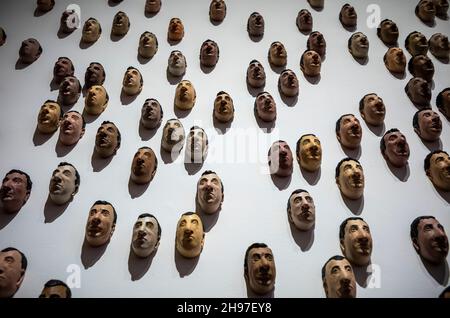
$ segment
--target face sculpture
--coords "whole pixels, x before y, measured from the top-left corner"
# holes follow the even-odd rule
[[[274,290],[276,275],[276,268],[272,251],[265,243],[254,243],[248,247],[245,255],[244,266],[244,277],[249,288],[256,294],[263,295],[271,292]]]
[[[1,274],[0,285],[0,298],[9,298],[14,296],[14,295],[20,287],[23,281],[27,266],[27,259],[23,253],[18,250],[14,248],[9,247],[4,249],[0,252],[0,270]]]
[[[163,133],[161,143],[162,148],[167,152],[171,152],[173,151],[177,153],[183,148],[185,137],[185,133],[184,128],[181,122],[177,119],[169,119],[166,123],[163,129]]]
[[[116,36],[123,36],[127,34],[129,30],[130,26],[130,22],[128,17],[125,12],[119,11],[114,17],[112,27],[112,34]]]
[[[316,52],[311,50],[309,51],[305,51],[302,55],[300,62],[300,68],[302,72],[303,72],[305,76],[314,77],[316,77],[320,75],[321,67],[321,58],[319,54]]]
[[[75,195],[78,191],[80,183],[80,177],[78,172],[74,166],[66,162],[61,162],[58,166],[53,172],[50,180],[49,189],[49,194],[51,201],[57,205],[62,205],[72,200]]]
[[[327,298],[356,298],[356,282],[355,277],[352,266],[347,259],[341,256],[336,255],[330,258],[325,264],[322,269],[322,277],[324,290]]]
[[[101,26],[98,21],[94,18],[90,17],[85,23],[82,30],[82,36],[81,40],[86,43],[92,43],[96,42],[99,38],[102,32],[102,30]]]
[[[447,152],[439,150],[438,151],[434,151],[427,155],[424,161],[424,169],[428,177],[435,187],[436,187],[443,191],[450,191],[450,158]]]
[[[361,116],[365,122],[369,125],[375,126],[379,126],[383,125],[386,113],[386,108],[384,104],[383,99],[373,92],[364,96],[360,101],[359,108]]]
[[[296,75],[292,70],[289,69],[285,69],[287,70],[282,71],[279,78],[279,87],[282,94],[289,97],[293,97],[298,95],[299,93],[299,84],[298,79]]]
[[[211,21],[219,22],[223,21],[226,15],[227,9],[225,2],[222,0],[212,0],[209,9],[209,16]]]
[[[67,33],[71,33],[76,30],[79,24],[80,20],[80,18],[78,14],[75,10],[65,10],[62,14],[60,21],[60,30],[64,33],[69,34]]]
[[[155,14],[159,12],[161,8],[162,2],[161,0],[146,0],[145,8],[145,12],[149,14]]]
[[[363,169],[358,160],[350,158],[345,158],[339,162],[336,168],[336,183],[342,194],[344,196],[349,199],[353,200],[357,200],[363,196],[364,188],[364,176]]]
[[[442,123],[438,113],[434,112],[431,108],[426,108],[416,112],[413,118],[413,124],[414,130],[423,140],[431,142],[434,141],[439,140],[442,130]]]
[[[340,247],[343,254],[351,264],[358,266],[369,266],[372,249],[372,238],[368,224],[360,217],[352,217],[345,220],[340,226],[339,238],[340,240]]]
[[[51,11],[55,4],[55,0],[37,0],[37,9],[42,12],[46,12]]]
[[[177,76],[175,77],[181,76],[185,74],[187,65],[185,57],[182,53],[181,51],[175,50],[171,52],[171,53],[168,60],[168,72],[173,76]]]
[[[6,42],[7,37],[6,33],[3,28],[0,27],[0,46],[4,45]]]
[[[222,203],[224,199],[224,191],[223,184],[219,176],[213,171],[207,170],[201,176],[197,184],[197,194],[196,199],[202,212],[208,214],[212,214],[217,212],[221,207]]]
[[[43,50],[40,44],[37,40],[33,38],[29,38],[29,39],[23,41],[21,47],[19,51],[19,54],[21,62],[28,64],[30,64],[37,60],[40,56]]]
[[[233,100],[229,94],[223,91],[218,92],[218,93],[214,102],[214,117],[220,122],[225,123],[230,121],[233,120],[234,116],[234,111],[235,111],[234,107]]]
[[[263,16],[257,12],[253,12],[249,17],[248,19],[247,26],[247,30],[250,37],[262,37],[264,33],[264,28],[265,24]]]
[[[76,111],[70,111],[65,113],[60,124],[59,142],[64,145],[69,146],[73,145],[77,143],[79,139],[81,139],[84,134],[85,130],[85,123],[84,119],[80,113]]]
[[[293,167],[293,156],[291,150],[289,146],[285,141],[281,140],[274,142],[269,150],[268,155],[268,162],[270,170],[270,173],[275,175],[279,177],[287,177],[292,175]]]
[[[111,238],[114,232],[117,218],[116,212],[112,204],[106,201],[101,201],[99,200],[94,203],[90,210],[86,226],[85,233],[85,238],[88,244],[93,247],[97,247],[106,244]]]
[[[141,57],[148,59],[152,58],[157,52],[158,48],[158,41],[156,37],[153,33],[149,32],[144,32],[141,36],[140,38],[138,52]]]
[[[107,158],[115,154],[120,147],[121,141],[121,135],[119,130],[113,122],[104,121],[98,129],[97,132],[95,142],[95,150],[101,158]]]
[[[44,286],[43,290],[39,296],[39,298],[71,298],[71,291],[69,287],[63,282],[59,280],[49,280]]]
[[[269,49],[268,56],[269,63],[275,66],[280,67],[285,66],[287,63],[287,54],[286,50],[284,46],[281,42],[273,42],[270,47]]]
[[[103,86],[99,85],[95,85],[90,87],[85,98],[85,105],[84,109],[88,114],[96,116],[101,114],[105,110],[108,105],[109,98],[108,94]]]
[[[318,9],[322,9],[324,6],[324,0],[307,0],[308,2],[311,6],[312,7]]]
[[[448,120],[450,120],[450,88],[446,88],[439,93],[436,99],[436,104],[439,110],[447,119]]]
[[[435,71],[434,66],[431,60],[428,56],[422,55],[418,55],[411,58],[408,64],[408,68],[409,72],[414,76],[412,77],[419,77],[424,79],[428,82],[431,82],[433,78],[434,74]]]
[[[134,183],[139,184],[145,184],[151,182],[155,175],[157,170],[158,162],[155,154],[151,148],[147,147],[140,147],[134,156],[132,163],[131,170],[131,179]]]
[[[54,79],[56,83],[60,83],[65,77],[72,76],[74,75],[74,67],[72,62],[69,58],[65,57],[59,57],[57,61],[54,66],[53,73]]]
[[[153,129],[159,126],[162,120],[163,115],[163,111],[161,106],[159,102],[155,99],[151,98],[146,100],[142,107],[141,114],[141,119],[140,121],[145,128],[149,129]]]
[[[216,42],[215,42],[211,40],[208,40],[204,41],[201,47],[200,54],[200,61],[201,65],[208,67],[214,67],[217,63],[219,59],[219,48]]]
[[[102,65],[102,64],[95,62],[89,64],[89,66],[86,70],[85,75],[85,85],[88,89],[89,88],[94,85],[103,85],[106,76],[105,71]]]
[[[186,156],[190,162],[201,163],[205,161],[207,156],[208,148],[208,138],[205,131],[201,128],[197,126],[193,126],[190,130],[189,134],[187,138],[186,152]]]
[[[448,12],[449,5],[448,0],[433,0],[433,4],[435,5],[436,12],[436,16],[442,19],[446,20],[448,16],[447,12]]]
[[[192,212],[182,214],[178,222],[176,232],[176,249],[183,257],[188,258],[194,258],[200,255],[204,245],[204,239],[205,237],[202,220],[196,213]]]
[[[127,95],[131,96],[139,94],[141,92],[143,85],[143,78],[139,70],[133,67],[128,67],[127,70],[124,75],[123,82],[123,92]]]
[[[369,42],[366,35],[361,32],[357,32],[352,35],[349,40],[348,45],[349,52],[351,53],[354,58],[359,59],[364,59],[368,58],[369,44]]]
[[[402,50],[403,49],[401,49],[397,47],[392,47],[394,48],[389,48],[385,55],[384,56],[384,63],[387,69],[392,73],[401,74],[405,72],[406,66],[406,58]]]
[[[262,87],[265,85],[266,77],[265,71],[263,66],[260,62],[256,60],[252,60],[249,65],[247,69],[247,82],[249,86],[256,88]]]
[[[186,80],[182,80],[177,86],[175,94],[175,99],[174,103],[177,108],[181,110],[189,110],[193,108],[195,104],[196,98],[196,93],[195,89],[193,85],[190,81]]]
[[[406,140],[406,138],[398,129],[394,128],[387,131],[384,135],[380,141],[380,149],[383,156],[385,160],[389,161],[392,165],[398,168],[403,167],[407,164],[410,154],[409,146]]]
[[[45,134],[49,134],[54,133],[58,129],[61,117],[62,117],[62,111],[60,105],[56,102],[51,100],[47,100],[41,107],[38,115],[37,124],[37,128],[40,133]]]
[[[405,46],[407,50],[412,56],[421,55],[426,55],[428,51],[428,46],[426,38],[423,34],[417,31],[412,31],[407,37],[405,41]]]
[[[447,36],[441,33],[437,33],[432,35],[428,42],[430,51],[436,58],[443,59],[449,59],[450,51],[450,47],[449,43],[448,38]]]
[[[262,92],[257,95],[257,96],[255,100],[254,106],[256,114],[260,120],[264,121],[265,122],[271,122],[276,120],[277,113],[275,100],[273,98],[268,92]]]
[[[296,20],[296,24],[300,32],[307,33],[311,32],[313,27],[313,19],[311,14],[307,9],[303,9],[298,12],[298,14]]]
[[[343,147],[350,149],[356,149],[360,147],[362,136],[362,129],[359,120],[352,114],[347,114],[342,116],[337,120],[336,125],[336,137]]]
[[[307,51],[314,51],[318,53],[322,59],[325,57],[326,53],[326,42],[323,35],[319,32],[317,31],[313,31],[309,36],[307,42]]]
[[[386,20],[381,21],[380,25],[377,29],[377,34],[384,44],[389,45],[396,45],[398,40],[399,35],[399,31],[397,26],[396,23],[389,19],[384,19]]]
[[[350,4],[345,4],[341,9],[339,16],[339,19],[342,25],[346,27],[356,27],[357,23],[357,14],[353,6],[349,5]]]
[[[134,225],[133,230],[132,241],[131,246],[134,253],[137,257],[141,258],[145,258],[151,255],[159,246],[161,235],[161,228],[159,223],[155,216],[148,213],[140,215]]]
[[[412,102],[417,105],[422,107],[430,105],[431,97],[431,90],[430,86],[427,81],[423,79],[418,77],[414,77],[409,81],[405,87],[405,91]]]
[[[296,150],[296,154],[297,160],[301,168],[305,169],[306,171],[313,172],[318,171],[320,168],[322,160],[322,150],[320,141],[315,135],[311,134],[307,134],[302,136],[301,136],[297,143]]]
[[[313,228],[315,221],[315,206],[314,201],[310,194],[305,190],[299,189],[294,191],[291,195],[288,200],[287,211],[289,220],[295,227],[301,231],[307,231]]]
[[[61,83],[59,89],[58,101],[63,105],[66,106],[70,106],[75,104],[78,100],[80,96],[81,92],[81,85],[79,81],[76,77],[72,76],[67,76]]]
[[[415,9],[415,13],[418,18],[423,22],[425,23],[429,23],[434,22],[436,14],[436,9],[432,0],[420,0]]]
[[[182,40],[184,36],[184,27],[182,21],[178,18],[172,18],[169,23],[168,32],[168,40],[171,41],[178,42]]]
[[[448,242],[448,238],[443,227],[435,217],[431,216],[420,216],[413,221],[410,228],[410,234],[414,248],[419,255],[428,262],[436,265],[444,263],[448,254],[448,250],[449,246]]]
[[[6,174],[2,182],[2,185],[0,189],[0,204],[2,208],[4,213],[10,214],[17,213],[21,208],[27,201],[31,193],[32,183],[30,177],[24,172],[19,170],[13,169]]]

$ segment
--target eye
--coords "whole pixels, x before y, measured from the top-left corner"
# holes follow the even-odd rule
[[[354,232],[358,230],[358,226],[356,225],[352,225],[350,228],[349,232],[351,233]]]
[[[343,171],[350,170],[352,169],[352,166],[349,164],[346,164],[343,169],[345,170]]]
[[[180,223],[179,227],[183,227],[186,226],[186,222],[187,224],[186,220],[182,220]]]
[[[70,170],[65,170],[64,169],[63,174],[68,177],[72,176],[72,174]]]
[[[431,231],[433,228],[432,224],[427,224],[423,227],[424,231]]]
[[[260,260],[261,258],[262,257],[258,254],[253,254],[252,259],[253,262],[256,262]]]
[[[265,258],[270,261],[274,260],[273,259],[273,255],[269,254],[265,254]]]
[[[5,261],[9,264],[12,264],[14,262],[14,258],[10,256],[6,256],[8,257],[5,257]]]
[[[199,221],[198,223],[198,220],[194,219],[190,222],[193,223],[191,224],[198,225]]]
[[[108,132],[113,133],[114,133],[114,129],[112,127],[108,127],[107,130]]]
[[[146,224],[149,229],[153,229],[154,228],[154,224],[150,222],[149,222]]]
[[[142,223],[143,222],[139,221],[135,223],[135,228],[139,228],[142,224]]]
[[[180,128],[180,124],[178,123],[174,123],[174,125],[176,128]]]
[[[301,198],[300,197],[296,197],[294,200],[294,204],[295,203],[297,204],[301,202]]]
[[[104,209],[103,209],[101,213],[103,216],[107,217],[111,214],[110,213],[108,210]]]
[[[89,214],[91,217],[95,215],[96,211],[95,209],[94,209],[90,211]]]

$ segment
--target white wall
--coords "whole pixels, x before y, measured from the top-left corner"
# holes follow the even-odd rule
[[[450,231],[449,195],[439,194],[428,180],[423,170],[423,160],[429,151],[413,131],[412,118],[416,110],[403,91],[411,75],[399,80],[391,75],[383,65],[383,56],[387,49],[366,24],[368,3],[379,3],[382,18],[390,18],[398,24],[400,31],[400,46],[404,49],[404,40],[411,31],[418,30],[428,37],[437,32],[448,33],[450,22],[437,19],[434,27],[425,26],[414,15],[415,1],[362,0],[351,1],[358,13],[358,31],[364,32],[371,42],[368,65],[359,65],[347,51],[347,41],[351,34],[340,25],[337,15],[345,0],[327,1],[323,11],[318,12],[310,8],[306,1],[226,0],[228,11],[224,23],[214,26],[208,19],[209,0],[185,1],[163,0],[162,10],[154,17],[144,16],[144,1],[125,0],[116,6],[109,5],[107,1],[80,1],[82,23],[91,16],[99,19],[104,31],[98,42],[86,49],[80,48],[81,28],[64,38],[57,37],[61,13],[73,1],[59,0],[52,11],[39,17],[33,15],[36,1],[0,1],[0,23],[8,35],[7,44],[0,47],[1,145],[0,172],[2,176],[12,168],[22,169],[31,175],[33,188],[30,199],[15,217],[0,216],[0,249],[11,245],[20,249],[28,256],[29,264],[24,283],[15,297],[37,297],[48,278],[67,279],[67,266],[75,264],[81,267],[81,288],[72,290],[75,297],[247,297],[243,273],[244,250],[253,242],[265,242],[273,249],[277,270],[275,297],[324,297],[320,268],[331,255],[339,254],[338,229],[340,223],[359,209],[345,204],[334,181],[334,172],[337,162],[346,156],[336,139],[334,131],[336,118],[345,113],[354,113],[362,121],[363,135],[360,159],[365,171],[366,187],[360,214],[370,225],[374,242],[372,262],[378,266],[380,288],[364,288],[359,278],[358,297],[436,297],[448,283],[448,265],[437,270],[436,279],[428,272],[412,247],[409,236],[409,225],[417,215],[432,214]],[[102,62],[107,72],[105,86],[111,99],[105,112],[87,126],[85,135],[71,151],[63,155],[56,153],[57,134],[35,145],[34,132],[39,108],[46,99],[57,99],[57,90],[50,91],[53,66],[59,56],[68,56],[74,62],[76,75],[83,84],[86,67],[93,61]],[[174,117],[173,101],[175,86],[166,77],[167,58],[173,49],[181,50],[187,58],[188,68],[184,78],[192,81],[197,91],[197,102],[192,112],[181,120],[186,130],[195,123],[205,128],[210,140],[210,153],[202,169],[191,175],[186,169],[181,155],[174,163],[164,163],[160,152],[161,126],[155,134],[139,131],[140,110],[145,99],[152,97],[159,100],[164,110],[164,121]],[[204,219],[208,229],[204,249],[197,264],[175,257],[174,242],[176,223],[181,213],[195,209],[196,183],[202,171],[212,169],[220,175],[225,187],[225,200],[220,215]],[[279,139],[286,140],[294,150],[298,138],[305,133],[315,133],[322,141],[324,154],[320,177],[317,182],[307,181],[296,163],[291,181],[279,189],[267,174],[266,155],[270,143]],[[407,136],[411,152],[406,180],[400,180],[388,167],[379,150],[380,136],[370,130],[359,116],[358,103],[363,94],[375,92],[383,98],[387,108],[386,129],[397,127]],[[118,220],[113,238],[99,259],[87,252],[88,265],[86,269],[81,258],[85,224],[90,206],[98,198],[112,202],[118,213]],[[320,82],[315,86],[304,79],[299,67],[301,53],[305,50],[307,37],[299,32],[295,24],[297,13],[303,7],[313,13],[314,29],[324,33],[328,46]],[[278,107],[278,116],[274,131],[266,135],[257,125],[253,112],[254,97],[247,90],[245,75],[248,64],[253,58],[263,62],[267,76],[266,90],[274,96]],[[138,215],[145,212],[155,213],[162,226],[162,242],[150,265],[129,258],[132,227]],[[48,186],[52,171],[60,161],[68,161],[76,166],[81,175],[80,191],[64,211],[58,211],[47,204]],[[295,71],[300,81],[300,96],[291,108],[281,99],[277,89],[278,74],[271,70],[267,60],[268,48],[273,41],[283,42],[288,52],[288,67]],[[291,192],[298,188],[307,189],[315,199],[318,221],[312,238],[290,229],[286,213],[286,202]],[[160,163],[155,178],[145,190],[128,184],[131,162],[137,148],[145,145],[154,148]],[[96,130],[104,119],[114,121],[122,133],[122,147],[107,166],[92,159]],[[212,112],[215,95],[220,90],[228,91],[234,100],[236,115],[230,131],[223,134],[214,130]],[[144,90],[132,103],[123,106],[120,97],[122,77],[127,67],[132,65],[140,69],[144,77]],[[42,57],[24,69],[14,69],[21,42],[28,37],[37,37],[44,49]],[[207,39],[215,40],[220,48],[220,59],[215,69],[207,75],[199,66],[200,44]],[[136,57],[139,36],[146,30],[153,32],[159,39],[159,50],[152,60],[142,65]],[[131,31],[119,41],[111,41],[110,33],[113,16],[120,10],[126,11],[131,20]],[[259,11],[266,20],[265,34],[260,42],[251,42],[246,31],[247,18],[254,11]],[[436,69],[432,106],[438,93],[450,84],[450,66],[440,62],[430,55]],[[166,41],[168,21],[173,17],[181,18],[185,27],[185,38],[173,47]],[[450,151],[450,123],[443,118],[442,147]],[[239,141],[243,129],[259,138],[260,144],[245,136]],[[73,108],[81,112],[85,101],[81,98]],[[140,278],[133,281],[130,271]]]

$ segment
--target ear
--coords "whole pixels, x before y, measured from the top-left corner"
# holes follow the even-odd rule
[[[155,168],[152,173],[151,176],[151,181],[153,179],[155,175],[157,170],[156,167]]]
[[[31,194],[31,190],[27,190],[24,200],[23,204],[25,204],[29,198],[30,194]]]
[[[81,139],[83,136],[85,132],[85,128],[82,128],[82,131],[81,131],[79,139]]]
[[[223,192],[222,197],[221,203],[223,203],[225,195]]]
[[[75,188],[74,192],[72,193],[72,197],[74,197],[76,193],[77,193],[79,189],[79,185],[78,184]]]
[[[159,239],[155,245],[154,249],[156,250],[159,246],[160,245],[160,241]]]
[[[377,36],[380,37],[381,37],[381,28],[379,28],[381,27],[377,28]]]
[[[340,132],[337,132],[336,135],[337,138],[340,143],[341,143],[341,137]]]
[[[431,181],[433,182],[433,178],[431,173],[431,169],[428,169],[424,172],[426,172],[426,174]]]
[[[111,238],[115,230],[115,224],[113,224],[111,228],[110,237]]]
[[[418,253],[420,252],[420,248],[418,244],[417,238],[413,238],[415,239],[412,239],[413,246],[417,253]]]
[[[340,247],[343,254],[345,255],[345,250],[344,239],[340,239]]]
[[[25,274],[25,270],[21,269],[21,273],[20,277],[16,283],[16,288],[18,289],[22,283],[24,279]]]
[[[293,220],[291,214],[291,209],[290,207],[287,211],[288,215],[288,219],[290,223],[293,223]]]
[[[337,178],[339,177],[335,178],[337,186],[338,186],[339,190],[341,190],[341,186],[338,179],[340,178]]]
[[[325,293],[328,299],[328,287],[326,282],[324,278],[323,282],[323,286]]]

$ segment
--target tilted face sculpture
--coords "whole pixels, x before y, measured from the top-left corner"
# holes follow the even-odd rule
[[[253,12],[249,17],[248,19],[247,26],[247,30],[250,37],[259,37],[263,36],[264,32],[264,28],[265,24],[263,16],[257,12]]]
[[[114,232],[117,216],[114,208],[109,202],[103,201],[96,201],[90,209],[86,226],[85,234],[85,238],[88,244],[93,247],[97,247],[106,244],[111,238]]]
[[[308,33],[312,31],[313,25],[313,19],[311,14],[307,9],[303,9],[298,12],[298,14],[296,20],[296,24],[300,32]]]
[[[336,169],[336,182],[342,194],[347,198],[352,200],[356,200],[362,197],[364,190],[365,180],[362,166],[357,160],[349,158],[345,158],[338,165]]]
[[[291,195],[288,200],[288,204],[287,211],[289,220],[295,227],[301,231],[307,231],[314,227],[315,221],[315,206],[314,201],[310,194],[304,190],[300,189],[294,191]]]
[[[395,47],[393,48],[389,48],[385,55],[384,56],[384,63],[386,67],[389,71],[393,73],[400,74],[404,73],[406,68],[406,58],[402,50],[403,49],[397,48],[399,47]]]
[[[444,151],[434,151],[427,155],[424,162],[424,167],[426,174],[435,187],[436,187],[443,191],[450,191],[450,158],[448,154]]]
[[[321,58],[319,54],[316,52],[311,50],[309,51],[305,51],[301,57],[300,66],[301,71],[303,72],[305,76],[314,77],[315,77],[320,75],[321,67]]]
[[[156,37],[153,33],[147,31],[142,34],[140,38],[138,52],[141,57],[148,59],[152,58],[157,52],[158,50],[158,41]]]
[[[436,13],[436,9],[432,0],[420,0],[415,9],[415,12],[417,16],[422,22],[429,23],[433,22],[435,19]]]
[[[0,282],[0,298],[9,298],[14,296],[14,295],[20,287],[23,281],[27,265],[27,261],[25,256],[21,252],[14,248],[6,248],[0,252],[0,271],[2,274]]]
[[[275,66],[282,67],[280,66],[285,66],[287,63],[287,54],[286,50],[284,46],[281,42],[273,42],[270,47],[269,49],[268,56],[269,63]]]
[[[276,268],[273,254],[271,249],[265,243],[254,243],[248,247],[245,255],[244,270],[244,277],[250,289],[256,294],[263,295],[269,293],[274,290],[276,275]]]
[[[78,191],[80,183],[80,177],[76,168],[72,165],[65,162],[61,162],[58,166],[53,172],[50,180],[49,189],[49,195],[52,202],[58,205],[62,205],[72,200],[75,195]]]
[[[32,63],[37,60],[40,56],[43,50],[40,44],[37,39],[31,38],[30,38],[23,41],[21,47],[19,51],[19,54],[21,62],[28,64]]]
[[[426,55],[428,51],[428,44],[425,36],[421,33],[417,31],[415,31],[410,33],[407,37],[405,41],[405,46],[407,50],[412,56],[419,55]]]
[[[319,170],[321,165],[322,159],[322,150],[320,140],[315,135],[311,134],[308,134],[301,136],[297,143],[296,157],[300,167],[310,172],[314,172]]]
[[[211,40],[207,40],[205,41],[204,41],[201,47],[200,54],[200,62],[203,66],[212,67],[216,65],[219,59],[219,48],[216,42],[215,42]]]
[[[263,87],[265,84],[266,80],[266,76],[265,71],[263,66],[260,62],[256,60],[252,60],[249,65],[247,69],[247,83],[252,87],[256,88]]]
[[[90,87],[85,98],[85,110],[87,114],[94,115],[99,115],[105,110],[108,105],[109,98],[108,94],[103,86],[99,85],[95,85]]]
[[[146,0],[145,8],[145,12],[149,14],[155,14],[159,12],[161,8],[162,2],[161,0]]]
[[[162,108],[159,102],[155,99],[151,98],[146,100],[142,107],[141,114],[141,122],[144,127],[148,129],[153,129],[160,125],[161,121],[162,121],[163,113]]]
[[[356,27],[357,23],[357,14],[354,7],[348,4],[345,4],[341,9],[339,16],[339,19],[343,26],[348,27]]]
[[[49,280],[45,285],[39,296],[39,298],[51,299],[70,298],[71,298],[71,291],[69,287],[63,282],[59,280]]]
[[[40,133],[44,134],[48,134],[53,133],[58,129],[61,117],[62,117],[62,111],[60,105],[56,102],[51,100],[47,100],[41,107],[38,115],[37,124],[37,128]]]
[[[135,255],[141,258],[145,258],[151,255],[159,246],[161,234],[161,229],[158,220],[152,215],[147,213],[139,216],[133,227],[133,231],[131,247]]]
[[[431,99],[431,90],[430,86],[427,81],[423,79],[418,77],[414,77],[408,82],[405,88],[407,95],[414,104],[421,106],[429,106]]]
[[[322,269],[322,277],[324,290],[327,298],[356,298],[356,282],[354,273],[351,265],[348,260],[341,256],[334,256],[327,261]]]
[[[234,117],[234,111],[235,111],[234,107],[233,100],[229,94],[225,92],[221,91],[217,94],[215,101],[214,102],[214,116],[218,121],[223,123],[231,121]]]
[[[347,259],[348,261],[357,266],[364,266],[369,265],[372,251],[372,238],[368,224],[361,218],[357,217],[352,217],[347,219],[341,224],[339,236],[340,238],[340,247],[343,254]]]
[[[92,43],[96,42],[99,38],[102,32],[102,30],[101,26],[98,21],[94,18],[90,17],[85,23],[82,30],[82,41],[86,43]]]
[[[94,85],[103,85],[106,76],[105,71],[102,65],[102,64],[95,62],[89,64],[89,66],[86,70],[85,75],[85,85],[88,89],[89,88]]]
[[[55,0],[37,0],[37,9],[42,12],[46,12],[51,11],[55,4]]]
[[[76,111],[70,111],[65,113],[60,124],[59,142],[64,145],[69,146],[73,145],[77,143],[79,139],[81,139],[84,134],[85,130],[85,123],[83,118],[81,114]]]
[[[173,151],[178,153],[183,147],[185,138],[185,133],[184,128],[181,122],[177,119],[169,119],[166,123],[163,129],[163,134],[161,142],[161,145],[164,150],[168,152],[172,152]]]
[[[432,216],[420,216],[413,221],[411,225],[411,230],[410,232],[413,245],[414,248],[419,255],[428,262],[436,265],[444,263],[448,254],[448,247],[449,249],[448,239],[443,226],[439,221]]]
[[[168,32],[168,40],[171,41],[177,42],[182,40],[184,36],[184,27],[182,21],[178,18],[172,18],[169,23]]]
[[[67,76],[61,83],[59,89],[58,101],[63,105],[66,106],[70,106],[75,104],[78,100],[80,96],[81,92],[81,85],[79,81],[76,77],[72,76]]]
[[[282,71],[279,78],[279,87],[281,91],[285,96],[292,97],[297,96],[299,93],[299,84],[298,79],[296,75],[292,70],[288,69]]]
[[[195,89],[193,85],[190,81],[186,80],[182,80],[177,86],[175,94],[175,99],[174,103],[176,107],[182,110],[188,110],[193,108],[195,104],[196,98],[196,93]]]
[[[398,39],[399,35],[399,31],[397,26],[396,23],[389,19],[384,19],[386,20],[381,21],[380,25],[377,29],[377,34],[380,39],[387,45],[393,45],[397,44]]]
[[[309,36],[307,42],[307,51],[314,51],[318,53],[322,59],[325,57],[326,53],[326,42],[324,37],[323,34],[317,31],[313,31]]]
[[[279,177],[287,177],[292,175],[293,167],[293,157],[292,152],[289,146],[285,141],[281,140],[274,142],[269,150],[268,157],[268,162],[270,170],[270,173],[275,175]]]
[[[277,112],[275,100],[273,98],[268,92],[262,92],[257,95],[257,96],[255,100],[255,111],[258,118],[265,122],[271,122],[275,120],[276,120]]]
[[[54,66],[53,73],[54,79],[56,83],[60,83],[65,77],[72,76],[74,75],[74,67],[72,62],[69,58],[65,57],[59,57],[57,61]]]
[[[433,0],[433,4],[435,5],[436,12],[436,16],[438,16],[440,18],[445,20],[448,16],[447,12],[448,12],[449,5],[448,0]]]
[[[128,68],[124,75],[123,82],[123,89],[124,93],[130,96],[139,94],[141,92],[143,85],[143,78],[139,70],[133,67],[128,67]]]
[[[436,104],[439,110],[447,119],[448,120],[450,120],[450,88],[446,88],[439,93],[436,99]]]
[[[72,32],[76,30],[78,26],[80,21],[80,17],[76,11],[72,9],[73,10],[65,10],[62,14],[60,21],[60,29],[62,32],[67,34]]]
[[[364,59],[368,57],[369,46],[369,42],[367,36],[361,32],[357,32],[352,35],[349,40],[348,47],[349,51],[355,59]]]
[[[188,258],[194,258],[200,255],[204,245],[204,233],[203,224],[201,218],[195,213],[191,212],[187,212],[181,216],[178,222],[176,232],[176,249],[183,257]]]
[[[95,150],[101,158],[105,158],[109,157],[115,154],[120,147],[121,141],[121,135],[119,130],[113,122],[104,121],[97,131],[95,142]]]
[[[219,22],[223,21],[226,15],[227,9],[225,2],[222,0],[212,0],[209,9],[209,16],[211,21]]]
[[[449,43],[448,38],[447,36],[441,33],[437,33],[432,35],[428,42],[430,51],[436,58],[445,59],[449,59],[450,51],[450,47]]]
[[[158,164],[156,156],[152,149],[148,147],[140,147],[134,156],[132,163],[131,170],[131,180],[137,184],[145,184],[150,182],[154,177],[156,173]]]
[[[193,126],[190,130],[188,137],[187,136],[186,155],[187,159],[191,162],[197,163],[201,163],[205,161],[207,156],[208,148],[208,138],[206,132],[201,128],[197,126]]]
[[[432,142],[439,139],[442,131],[442,123],[438,113],[434,112],[431,108],[426,108],[421,110],[417,111],[413,119],[413,124],[414,130],[423,140]]]
[[[219,176],[213,171],[207,170],[202,175],[199,180],[197,184],[197,201],[202,212],[208,214],[212,214],[217,212],[221,207],[222,203],[224,199],[223,186],[222,182]]]
[[[322,9],[324,6],[324,0],[307,0],[308,2],[311,6],[312,7],[318,9]]]
[[[0,202],[4,213],[10,214],[17,213],[21,208],[27,201],[31,193],[32,183],[30,178],[27,174],[22,171],[18,170],[10,170],[5,176],[2,182],[2,185],[0,189]]]
[[[360,108],[359,106],[361,116],[366,123],[373,126],[378,126],[383,125],[386,113],[386,108],[382,98],[375,93],[371,93],[364,96],[360,102]]]
[[[336,136],[341,145],[347,148],[351,149],[355,149],[360,147],[362,136],[362,129],[359,121],[353,114],[347,114],[340,117],[337,122],[336,127]]]
[[[409,60],[408,68],[413,77],[419,77],[424,79],[428,82],[431,82],[433,78],[435,70],[432,62],[431,59],[424,55],[418,55],[413,57],[412,57],[410,61]]]
[[[407,164],[410,154],[409,146],[406,140],[406,138],[399,130],[394,128],[386,132],[380,142],[380,147],[383,157],[388,161],[395,167],[403,167]]]
[[[175,50],[171,52],[171,53],[168,60],[168,72],[173,76],[181,76],[185,74],[187,65],[185,57],[182,53],[181,51]]]
[[[114,17],[112,27],[112,34],[116,36],[123,36],[127,34],[129,30],[130,26],[130,22],[128,17],[125,12],[119,11]]]

